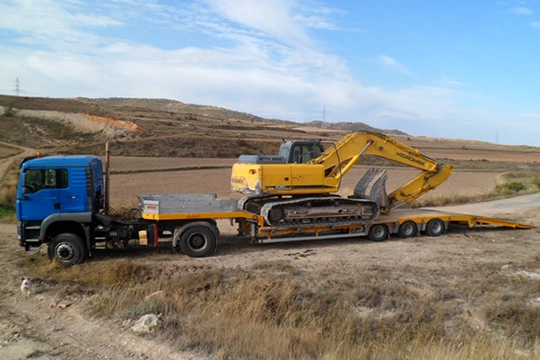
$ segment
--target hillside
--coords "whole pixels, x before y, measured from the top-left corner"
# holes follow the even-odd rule
[[[399,141],[439,158],[464,162],[476,161],[474,168],[489,167],[481,161],[491,161],[490,166],[498,166],[496,162],[517,160],[529,163],[528,167],[538,167],[537,161],[540,148],[527,146],[507,146],[477,141],[453,139],[442,139],[410,136],[399,130],[379,129],[364,123],[325,123],[318,121],[302,124],[284,120],[266,119],[249,114],[212,106],[186,104],[178,101],[162,99],[141,99],[121,98],[99,99],[80,98],[66,99],[21,97],[0,95],[0,142],[36,149],[48,154],[72,154],[89,153],[104,155],[104,143],[110,142],[116,156],[223,158],[234,158],[242,154],[276,153],[282,139],[319,139],[325,142],[335,141],[352,131],[372,131],[389,134]]]
[[[5,130],[0,135],[0,141],[17,145],[40,148],[50,152],[67,153],[102,153],[104,141],[113,142],[116,154],[128,156],[233,157],[245,153],[276,152],[281,139],[320,139],[328,141],[337,140],[353,128],[337,126],[331,129],[321,123],[300,124],[289,121],[262,118],[249,114],[213,106],[186,104],[178,101],[161,99],[138,99],[124,98],[92,99],[84,98],[64,99],[20,97],[0,95],[0,105],[5,109],[0,117],[0,123]],[[367,129],[383,133],[402,134],[402,132],[381,130],[362,123],[357,123],[357,130]]]

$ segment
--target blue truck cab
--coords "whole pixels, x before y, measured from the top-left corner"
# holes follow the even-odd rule
[[[20,177],[17,192],[16,209],[18,221],[18,234],[19,244],[27,250],[46,244],[49,260],[56,260],[65,267],[81,262],[92,254],[95,249],[116,248],[125,248],[131,240],[137,240],[139,245],[158,246],[160,234],[167,233],[179,240],[181,250],[190,256],[199,257],[206,256],[215,250],[218,231],[215,219],[192,220],[183,218],[162,220],[144,220],[140,214],[112,217],[105,213],[104,204],[105,192],[102,162],[99,157],[91,155],[68,155],[64,156],[36,157],[24,159],[20,166]],[[199,197],[187,196],[192,203]],[[167,198],[177,198],[170,195],[162,195]],[[203,203],[207,205],[208,199],[204,198]],[[154,195],[147,195],[153,200]]]
[[[104,184],[102,163],[99,157],[91,155],[71,155],[69,156],[55,156],[25,159],[21,164],[21,170],[17,194],[16,209],[18,221],[18,232],[19,244],[27,250],[31,247],[38,247],[44,243],[65,244],[56,250],[63,251],[64,258],[70,260],[74,255],[78,261],[85,257],[93,246],[94,232],[97,222],[107,222],[99,212],[104,206]]]

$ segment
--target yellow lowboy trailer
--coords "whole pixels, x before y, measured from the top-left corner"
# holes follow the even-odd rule
[[[239,210],[237,200],[220,200],[213,194],[184,194],[180,195],[139,195],[139,207],[144,220],[169,223],[174,223],[173,246],[179,245],[183,252],[190,256],[199,257],[207,256],[216,248],[218,232],[216,220],[229,219],[239,224],[239,233],[250,235],[253,241],[264,243],[349,238],[366,236],[373,241],[381,241],[389,239],[391,235],[397,235],[403,239],[424,234],[431,236],[439,236],[446,232],[451,224],[465,225],[470,228],[481,226],[505,227],[515,229],[531,229],[535,226],[495,218],[424,209],[397,209],[390,215],[381,215],[374,221],[367,223],[350,222],[337,225],[328,222],[322,223],[299,223],[280,227],[265,226],[264,218],[260,215],[243,210]],[[208,231],[215,226],[216,231]]]

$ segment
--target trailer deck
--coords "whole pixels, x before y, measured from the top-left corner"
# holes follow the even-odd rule
[[[261,243],[295,241],[302,241],[316,239],[335,239],[367,236],[376,241],[381,241],[393,234],[397,234],[401,237],[409,237],[419,235],[422,231],[431,236],[438,236],[445,232],[451,224],[459,224],[466,225],[470,228],[481,226],[503,227],[515,229],[533,229],[533,225],[519,223],[503,219],[435,210],[422,208],[416,209],[397,209],[389,215],[380,215],[378,219],[367,224],[363,223],[353,223],[336,225],[309,223],[301,223],[285,227],[273,227],[265,226],[264,218],[260,215],[243,210],[239,210],[235,200],[220,200],[213,194],[180,194],[176,195],[139,195],[139,206],[144,219],[156,221],[179,221],[228,219],[236,221],[243,232],[250,233],[253,239]]]

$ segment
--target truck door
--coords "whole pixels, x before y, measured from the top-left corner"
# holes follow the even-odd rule
[[[20,188],[20,193],[17,198],[17,206],[18,218],[22,221],[33,221],[31,220],[41,221],[51,214],[56,213],[61,211],[61,201],[59,195],[59,191],[62,186],[67,186],[67,171],[59,169],[26,169],[22,177],[23,184]]]
[[[59,193],[62,212],[82,212],[89,211],[88,206],[87,192],[88,190],[87,186],[91,183],[92,178],[86,173],[90,171],[88,167],[82,167],[70,167],[68,172],[65,185],[59,186]]]

